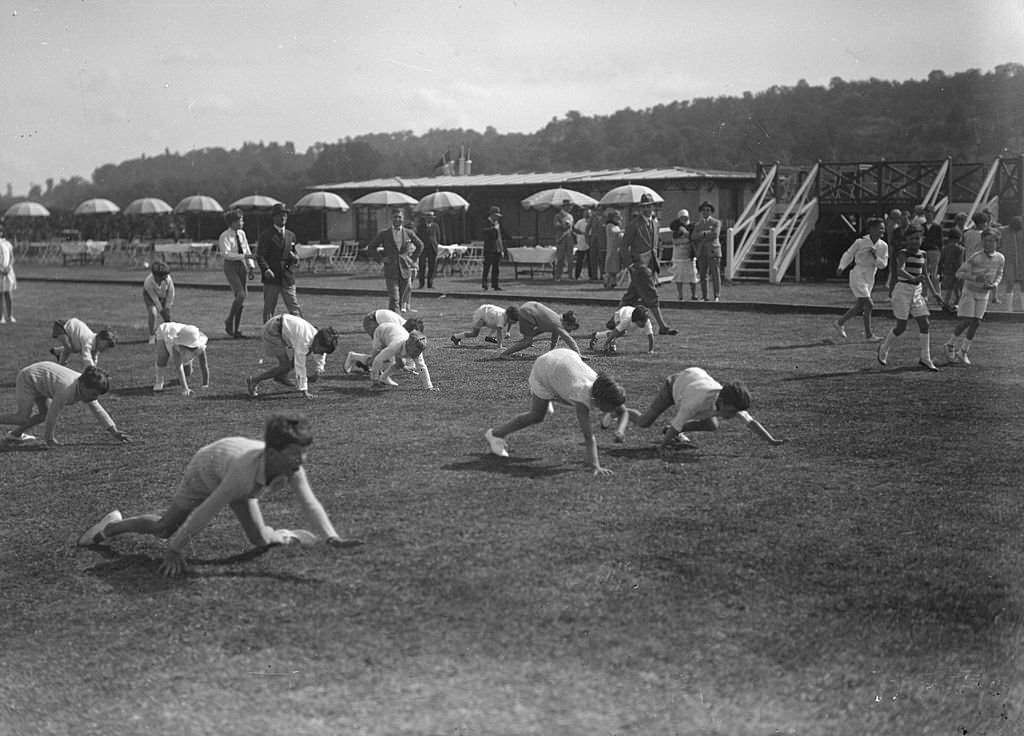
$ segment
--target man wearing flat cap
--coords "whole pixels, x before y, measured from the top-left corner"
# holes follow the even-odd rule
[[[288,313],[297,316],[303,316],[297,297],[294,270],[299,261],[295,248],[296,242],[295,234],[286,228],[288,208],[281,204],[275,204],[272,210],[272,227],[262,231],[259,236],[257,248],[257,260],[262,276],[264,302],[263,317],[264,323],[274,316],[279,297],[283,300]]]
[[[720,263],[722,254],[720,240],[721,222],[712,216],[715,207],[708,201],[704,201],[698,207],[700,218],[695,222],[691,231],[691,242],[693,250],[696,255],[702,299],[709,302],[708,279],[710,275],[713,291],[713,301],[718,302],[720,297],[721,279]]]

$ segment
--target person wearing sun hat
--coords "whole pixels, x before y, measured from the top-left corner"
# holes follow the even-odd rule
[[[187,379],[193,372],[193,361],[198,362],[202,377],[202,388],[208,388],[210,377],[206,350],[208,337],[196,326],[175,322],[165,322],[158,326],[155,335],[155,378],[153,392],[163,392],[165,380],[170,378],[170,373],[176,369],[183,396],[190,396],[194,393],[189,387]]]
[[[264,302],[263,317],[264,323],[274,316],[279,298],[283,300],[289,314],[301,317],[302,311],[297,297],[294,270],[299,261],[296,251],[296,235],[286,228],[289,211],[284,204],[275,204],[272,209],[272,217],[273,227],[262,230],[258,240],[256,256],[262,278]]]
[[[691,240],[697,261],[702,299],[709,302],[708,287],[708,279],[710,275],[712,287],[713,301],[717,302],[720,298],[721,282],[720,262],[722,253],[720,243],[721,221],[712,216],[715,208],[709,201],[703,201],[698,208],[700,218],[695,222],[691,231]]]

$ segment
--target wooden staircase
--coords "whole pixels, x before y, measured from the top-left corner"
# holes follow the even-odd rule
[[[775,209],[770,215],[767,221],[766,227],[760,230],[749,252],[742,262],[738,264],[732,279],[736,281],[751,281],[768,282],[771,272],[770,237],[771,230],[777,226],[783,214],[785,207],[776,205]]]

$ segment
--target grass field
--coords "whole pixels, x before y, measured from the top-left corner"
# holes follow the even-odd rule
[[[62,449],[0,452],[0,734],[525,734],[603,736],[632,734],[813,735],[1019,734],[1024,731],[1024,607],[1021,446],[1024,330],[1016,323],[984,324],[972,354],[975,366],[944,366],[939,346],[953,323],[935,320],[937,375],[916,370],[916,327],[897,342],[886,370],[875,364],[873,344],[824,344],[826,317],[714,311],[671,314],[680,336],[660,339],[652,357],[639,334],[622,339],[616,356],[594,356],[592,365],[621,379],[632,407],[644,408],[662,376],[693,364],[721,379],[743,379],[754,393],[753,414],[786,444],[773,448],[731,421],[715,434],[694,436],[701,446],[686,463],[666,464],[653,449],[659,431],[630,429],[625,445],[600,432],[600,458],[616,474],[596,480],[587,469],[573,411],[562,407],[543,424],[512,436],[510,460],[487,455],[482,431],[527,408],[529,359],[495,362],[482,339],[453,348],[446,337],[467,321],[476,300],[417,298],[431,343],[425,357],[440,392],[425,392],[407,375],[398,389],[374,394],[365,378],[341,373],[344,351],[368,346],[359,319],[382,302],[363,297],[304,296],[307,317],[344,333],[311,402],[282,391],[248,401],[243,377],[257,369],[260,342],[219,339],[227,293],[181,289],[174,317],[208,330],[213,384],[189,400],[172,388],[155,396],[138,287],[23,285],[18,294],[19,324],[0,327],[0,411],[14,411],[13,380],[19,367],[47,358],[51,320],[76,314],[97,328],[111,324],[125,342],[100,360],[114,377],[114,390],[100,401],[135,443],[115,445],[81,406],[68,408],[58,429]],[[217,518],[192,547],[189,576],[167,581],[156,574],[164,543],[151,538],[121,537],[106,551],[76,549],[76,537],[105,511],[162,511],[193,451],[231,433],[258,436],[268,412],[305,410],[318,432],[308,465],[311,482],[342,535],[366,540],[359,550],[284,547],[238,560],[248,545],[230,512]],[[282,496],[263,499],[264,516],[273,527],[303,526],[296,503]],[[578,307],[581,340],[610,317],[610,308]],[[245,327],[254,334],[259,294],[252,295]]]

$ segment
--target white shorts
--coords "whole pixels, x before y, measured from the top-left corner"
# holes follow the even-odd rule
[[[916,318],[930,315],[930,311],[923,294],[923,287],[919,284],[915,285],[902,282],[897,282],[894,287],[891,300],[893,315],[897,320],[906,320],[911,316]]]
[[[969,318],[982,319],[986,313],[990,298],[990,291],[982,294],[966,289],[964,290],[957,306],[957,316],[960,318]]]
[[[874,284],[876,271],[874,267],[855,267],[850,271],[849,278],[849,286],[853,295],[857,298],[870,298]]]

